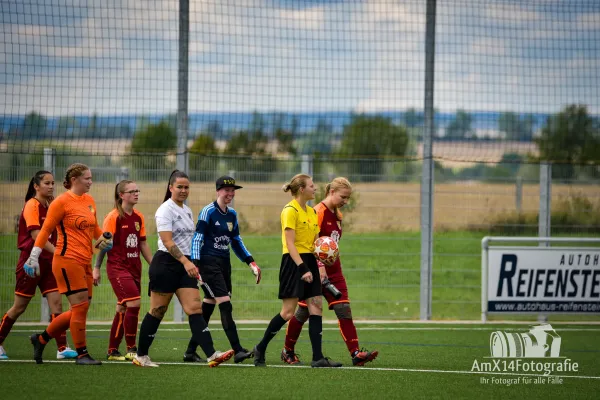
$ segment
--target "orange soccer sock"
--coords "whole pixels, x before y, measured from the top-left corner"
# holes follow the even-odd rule
[[[72,311],[71,310],[64,312],[52,319],[51,323],[49,324],[44,333],[40,335],[39,339],[42,344],[46,344],[51,338],[56,338],[61,336],[69,327],[72,315]]]
[[[87,314],[89,307],[89,302],[87,301],[72,306],[72,315],[70,323],[70,329],[74,344],[80,357],[87,354],[86,341],[86,324]]]
[[[67,345],[67,342],[66,331],[62,331],[59,335],[55,337],[56,342],[58,350],[58,351],[62,351],[66,349]],[[55,314],[51,314],[51,321],[59,317],[62,313],[57,313]]]

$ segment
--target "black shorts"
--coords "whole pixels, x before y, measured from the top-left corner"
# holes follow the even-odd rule
[[[148,296],[151,292],[166,293],[175,293],[178,289],[185,288],[198,288],[198,280],[189,276],[183,265],[179,261],[172,257],[169,253],[159,250],[154,255],[149,268],[149,281]]]
[[[202,256],[199,261],[195,261],[195,265],[198,267],[203,283],[201,287],[205,295],[205,298],[213,299],[219,297],[231,296],[232,287],[231,280],[231,266],[230,259],[226,258],[210,256]]]
[[[311,253],[302,253],[300,255],[304,263],[313,275],[313,280],[310,284],[301,279],[302,274],[300,270],[289,254],[284,254],[282,257],[279,276],[280,285],[279,286],[279,299],[292,298],[297,298],[301,301],[312,297],[321,296],[322,292],[317,262],[315,256]]]

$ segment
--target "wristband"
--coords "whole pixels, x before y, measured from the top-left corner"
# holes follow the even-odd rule
[[[299,270],[300,268],[301,275],[303,275],[310,271],[310,270],[303,261],[302,263],[298,265]]]

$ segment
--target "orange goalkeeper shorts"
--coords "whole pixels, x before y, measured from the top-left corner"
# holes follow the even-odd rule
[[[92,268],[91,264],[82,264],[81,262],[55,255],[53,259],[52,270],[56,280],[59,291],[62,294],[69,295],[86,290],[88,291],[88,297],[92,298],[93,285]]]

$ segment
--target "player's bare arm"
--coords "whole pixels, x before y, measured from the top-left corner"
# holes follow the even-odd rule
[[[53,254],[55,250],[55,249],[54,245],[50,242],[49,241],[44,245],[43,249]],[[30,232],[32,239],[35,241],[40,232],[40,230],[34,230]]]
[[[142,241],[140,247],[140,248],[142,255],[148,264],[150,264],[152,260],[152,252],[149,245],[148,245],[147,241]]]

